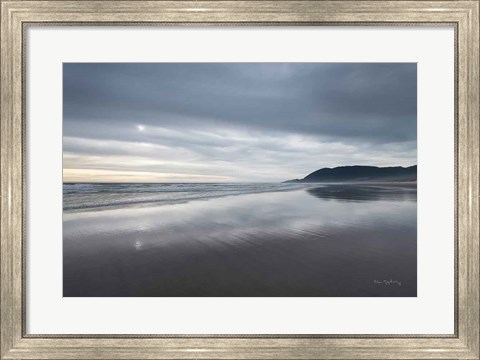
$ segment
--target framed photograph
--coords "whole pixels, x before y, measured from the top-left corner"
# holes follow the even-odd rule
[[[479,359],[479,162],[480,156],[479,1],[256,1],[1,1],[1,178],[0,359],[413,359]]]

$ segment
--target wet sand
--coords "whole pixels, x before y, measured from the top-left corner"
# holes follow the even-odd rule
[[[417,207],[415,186],[385,186],[336,185],[285,192],[242,195],[170,205],[64,213],[64,296],[86,297],[131,296],[284,296],[416,296],[417,248]]]

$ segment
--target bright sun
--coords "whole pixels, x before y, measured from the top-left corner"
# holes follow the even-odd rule
[[[143,125],[137,125],[137,129],[140,131],[143,131],[145,128],[145,126]]]

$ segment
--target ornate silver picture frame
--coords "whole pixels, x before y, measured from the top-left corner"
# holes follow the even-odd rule
[[[109,0],[87,1],[78,0],[68,1],[1,1],[1,106],[0,141],[1,178],[0,191],[1,211],[0,356],[4,359],[277,359],[479,359],[480,332],[479,243],[479,161],[480,157],[479,96],[479,4],[478,0],[456,1],[329,1],[317,0],[295,1],[116,1]],[[26,100],[25,81],[26,72],[25,61],[26,28],[32,24],[69,26],[74,25],[157,25],[182,26],[195,24],[210,25],[294,25],[311,26],[332,25],[394,26],[417,25],[422,26],[451,25],[455,27],[456,64],[455,69],[456,144],[455,219],[456,225],[455,264],[455,331],[453,335],[322,335],[318,334],[304,335],[163,335],[159,334],[131,335],[28,335],[25,329],[26,290],[25,275],[26,212],[25,159],[26,150],[25,105]]]

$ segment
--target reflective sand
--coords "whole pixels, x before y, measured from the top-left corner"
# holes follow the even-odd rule
[[[181,204],[69,213],[64,214],[64,296],[416,296],[416,254],[417,210],[415,186],[372,186],[334,185],[293,191],[233,196]]]

